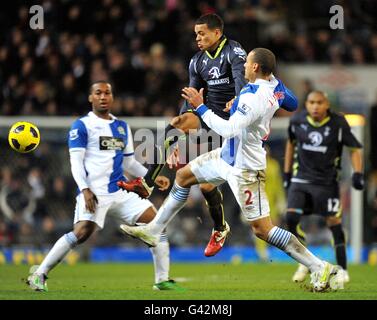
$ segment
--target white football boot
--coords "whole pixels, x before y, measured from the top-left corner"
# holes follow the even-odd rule
[[[314,291],[319,292],[324,291],[329,288],[336,290],[341,288],[342,284],[339,277],[337,276],[340,269],[340,267],[336,266],[324,261],[323,267],[319,270],[311,273],[311,282]]]
[[[297,269],[292,278],[292,281],[295,282],[303,282],[308,274],[309,274],[309,270],[305,265],[301,264],[300,263]]]
[[[149,225],[135,226],[129,226],[125,224],[121,224],[123,225],[120,225],[120,229],[132,237],[139,239],[149,246],[154,247],[156,247],[158,243],[160,238],[160,234],[153,234],[148,226]]]

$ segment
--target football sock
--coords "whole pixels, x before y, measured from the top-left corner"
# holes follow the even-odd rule
[[[169,244],[166,232],[163,232],[160,237],[160,240],[156,247],[151,247],[150,250],[152,253],[154,265],[155,275],[155,283],[158,283],[169,280],[170,253],[169,248]]]
[[[163,168],[166,162],[166,154],[168,150],[172,145],[178,141],[180,135],[178,130],[173,127],[170,123],[164,130],[164,137],[162,141],[158,141],[155,146],[154,153],[154,159],[153,163],[148,166],[148,171],[144,177],[145,182],[151,187],[153,186],[156,178],[159,174]],[[172,130],[174,130],[174,134],[172,136]]]
[[[49,271],[55,267],[58,263],[62,261],[68,252],[77,245],[78,240],[73,231],[62,236],[55,244],[44,259],[43,261],[36,271],[36,273],[42,273],[47,275]]]
[[[214,229],[218,231],[224,231],[225,229],[225,223],[223,205],[223,198],[222,194],[218,188],[217,187],[212,190],[213,191],[207,192],[203,192],[203,195],[206,201],[206,204],[209,210],[211,216],[214,223]]]
[[[342,227],[340,223],[337,225],[331,226],[330,229],[332,233],[334,241],[334,245],[336,257],[337,264],[340,265],[345,271],[347,268],[346,248],[345,243],[345,235]]]
[[[296,213],[297,212],[293,212],[289,211],[291,212],[287,212],[286,217],[287,226],[289,231],[297,237],[301,243],[305,245],[305,234],[301,228],[299,224],[302,214]]]
[[[156,217],[149,223],[152,233],[160,233],[164,230],[167,225],[174,217],[184,206],[189,194],[190,188],[184,188],[180,186],[175,182],[168,196],[158,211]]]
[[[269,232],[267,242],[277,247],[286,253],[298,262],[304,265],[309,268],[311,272],[316,271],[323,267],[323,262],[311,253],[308,249],[304,247],[296,237],[296,236],[289,232],[276,226],[274,226]]]

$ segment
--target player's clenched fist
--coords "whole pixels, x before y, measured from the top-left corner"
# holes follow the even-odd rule
[[[158,176],[155,181],[155,183],[159,188],[160,191],[164,191],[168,189],[170,185],[170,180],[165,176]]]

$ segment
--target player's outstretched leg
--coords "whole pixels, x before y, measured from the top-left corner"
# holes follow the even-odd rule
[[[311,253],[307,248],[303,246],[293,234],[288,231],[273,225],[269,216],[257,220],[251,221],[251,227],[256,236],[266,241],[270,244],[282,250],[298,262],[308,267],[311,273],[311,282],[314,291],[324,291],[330,287],[330,283],[335,283],[334,279],[338,272],[339,268],[338,266],[331,265],[330,263],[321,260]]]
[[[214,227],[212,231],[211,237],[204,252],[205,256],[210,257],[216,255],[222,248],[228,235],[230,232],[230,228],[224,217],[223,200],[222,194],[218,188],[210,184],[201,184],[200,188],[204,197],[212,219],[214,223]]]
[[[156,216],[151,222],[146,225],[138,226],[129,226],[124,224],[120,225],[121,230],[133,237],[139,239],[148,245],[153,247],[157,246],[159,240],[162,232],[168,224],[174,217],[183,207],[189,195],[190,187],[188,188],[182,187],[178,185],[176,180],[168,196],[158,211]]]
[[[286,215],[286,219],[288,230],[297,237],[302,244],[305,245],[305,234],[299,226],[299,224],[302,214],[299,213],[293,210],[292,211],[288,211]],[[292,277],[292,281],[295,282],[303,282],[308,274],[309,274],[309,270],[305,265],[301,264],[299,264],[299,265]]]

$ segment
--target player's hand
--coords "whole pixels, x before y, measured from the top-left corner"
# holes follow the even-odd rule
[[[204,88],[199,89],[199,93],[196,88],[190,87],[186,87],[182,89],[183,93],[180,95],[189,102],[195,109],[202,104],[203,104],[203,96]]]
[[[234,97],[233,99],[227,102],[226,105],[226,107],[222,110],[225,112],[230,112],[230,108],[231,109],[235,99]]]
[[[172,125],[174,127],[180,126],[179,125],[182,121],[181,122],[181,118],[180,116],[176,116],[175,118],[174,116],[170,123],[170,125]]]
[[[95,194],[88,188],[82,190],[84,196],[86,209],[87,210],[92,213],[94,213],[96,209],[97,203],[98,205],[98,200]]]
[[[164,191],[168,189],[170,186],[170,180],[165,176],[157,176],[157,177],[154,182],[159,188],[160,191]]]
[[[166,162],[168,165],[169,169],[177,169],[179,166],[179,148],[176,146],[173,151],[168,157]]]
[[[288,190],[288,189],[290,185],[292,174],[291,172],[284,172],[283,177],[283,185],[286,190]]]
[[[352,183],[353,187],[357,190],[363,190],[364,188],[364,177],[363,173],[358,172],[354,172],[352,176]]]

